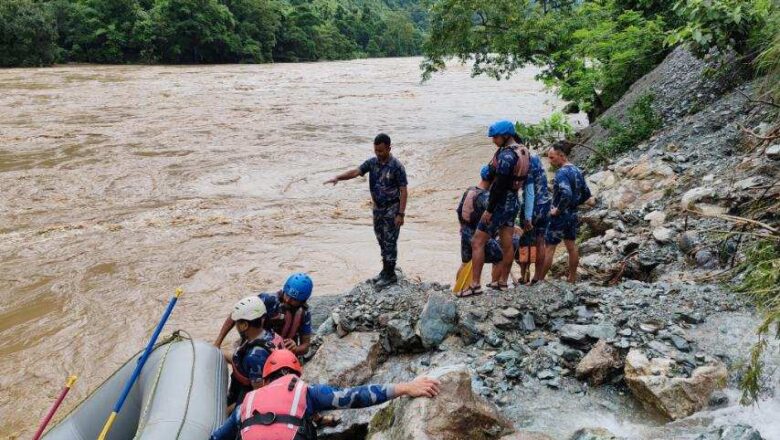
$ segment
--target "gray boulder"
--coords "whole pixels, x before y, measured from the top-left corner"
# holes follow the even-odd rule
[[[384,353],[381,347],[379,334],[372,332],[353,332],[340,339],[334,334],[324,336],[322,344],[315,355],[306,365],[303,378],[310,383],[327,383],[342,387],[353,386],[364,383],[374,372],[376,368],[383,359]]]
[[[455,331],[458,321],[458,308],[456,304],[452,299],[450,295],[436,292],[431,294],[420,315],[417,325],[416,332],[425,348],[435,348],[451,333]]]
[[[696,440],[765,440],[758,431],[747,425],[737,424],[735,425],[731,425],[719,427],[697,437]]]

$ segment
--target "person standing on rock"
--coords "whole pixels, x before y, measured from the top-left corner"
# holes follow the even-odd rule
[[[337,409],[362,408],[377,405],[402,396],[432,398],[438,395],[440,383],[434,379],[421,376],[410,382],[394,384],[374,384],[342,389],[327,385],[309,385],[302,380],[303,369],[295,354],[286,350],[275,350],[266,362],[263,371],[263,386],[247,394],[241,405],[237,406],[226,422],[211,434],[210,440],[234,440],[240,432],[240,440],[316,440],[316,428],[312,417],[318,412]]]
[[[313,292],[313,282],[310,276],[304,273],[294,273],[288,277],[282,289],[276,293],[262,293],[258,295],[266,309],[268,317],[265,321],[266,328],[274,330],[283,340],[283,346],[300,356],[306,354],[310,348],[313,331],[311,314],[308,308],[307,302]],[[214,343],[215,347],[220,348],[226,336],[236,323],[230,315],[225,319],[219,334]]]
[[[535,247],[534,276],[527,285],[533,285],[542,280],[544,271],[546,242],[545,236],[550,220],[551,198],[549,192],[547,177],[540,156],[532,153],[529,168],[529,175],[534,185],[534,203],[532,224],[533,230],[529,233],[533,235]],[[517,135],[515,138],[516,142],[520,143],[521,139]]]
[[[339,181],[349,180],[369,173],[369,186],[373,204],[373,219],[374,231],[380,248],[383,265],[382,271],[371,280],[377,288],[381,289],[397,282],[397,278],[395,270],[397,258],[397,243],[401,227],[404,223],[405,213],[407,202],[407,178],[404,166],[391,153],[391,138],[383,132],[374,138],[375,157],[366,160],[360,167],[345,172],[324,182],[335,186]]]
[[[498,281],[490,283],[488,287],[498,290],[507,290],[509,273],[513,259],[513,244],[512,239],[515,220],[520,208],[518,191],[523,189],[525,207],[523,221],[524,229],[530,230],[534,203],[534,184],[528,177],[530,162],[530,153],[527,148],[517,143],[513,138],[516,134],[514,122],[503,120],[491,125],[487,134],[498,148],[489,165],[492,181],[488,205],[478,224],[472,243],[473,266],[472,279],[469,287],[461,295],[468,296],[481,294],[481,274],[485,260],[484,246],[490,238],[498,234],[503,256],[500,266],[500,276]]]
[[[480,172],[480,180],[477,186],[470,187],[464,193],[456,210],[460,225],[462,265],[460,271],[472,260],[472,242],[479,222],[488,205],[489,191],[491,183],[489,165],[484,165]],[[490,238],[484,247],[485,262],[493,264],[492,282],[499,282],[500,272],[498,264],[504,259],[500,244],[495,238]],[[457,296],[463,292],[456,292]]]
[[[547,243],[544,270],[541,275],[541,280],[551,268],[556,248],[559,243],[563,241],[568,254],[568,283],[575,283],[579,258],[576,242],[578,228],[577,207],[591,198],[591,192],[580,169],[568,161],[568,155],[573,145],[567,141],[556,141],[548,151],[548,159],[553,166],[558,168],[554,178],[552,204],[550,214],[551,218],[545,239]]]

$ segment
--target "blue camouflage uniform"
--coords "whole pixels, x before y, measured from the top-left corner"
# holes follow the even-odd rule
[[[283,306],[279,297],[279,294],[265,293],[261,293],[257,296],[264,302],[269,319],[272,323],[277,322],[284,317],[282,308]],[[311,335],[313,332],[312,320],[310,311],[307,308],[304,313],[302,322],[297,335],[298,339],[302,336]]]
[[[545,171],[539,155],[532,154],[530,161],[529,178],[533,181],[534,187],[534,201],[533,218],[532,222],[534,229],[535,237],[543,237],[546,233],[550,219],[549,214],[551,207],[551,199],[548,187],[548,183]]]
[[[255,346],[248,350],[244,350],[240,347],[233,353],[233,365],[237,366],[241,374],[245,376],[252,382],[258,382],[262,380],[262,371],[266,361],[271,353],[263,346],[271,346],[275,335],[273,331],[266,330],[265,333],[251,342],[253,343],[257,341],[262,345]],[[242,385],[236,381],[232,381],[228,396],[228,404],[241,401],[245,393],[252,389]],[[249,344],[249,342],[245,342],[242,346]]]
[[[520,203],[518,193],[510,188],[495,188],[502,178],[509,182],[513,174],[518,158],[513,149],[508,147],[501,147],[496,153],[496,165],[490,164],[490,179],[494,181],[490,191],[496,194],[495,206],[488,206],[487,210],[493,214],[489,224],[484,224],[481,220],[477,226],[477,229],[487,233],[492,237],[496,235],[501,227],[513,227],[520,208]],[[528,178],[523,189],[524,199],[524,219],[532,220],[534,201],[534,187],[533,180]]]
[[[393,384],[385,384],[383,385],[367,385],[342,389],[326,385],[308,385],[306,397],[307,406],[305,415],[310,417],[315,413],[328,410],[355,408],[363,408],[381,404],[395,397]],[[240,425],[240,405],[237,405],[233,412],[223,425],[212,433],[210,440],[234,440],[239,431]]]
[[[395,220],[400,208],[400,189],[408,184],[404,167],[396,158],[391,156],[385,164],[380,163],[376,156],[367,160],[359,167],[361,177],[369,172],[369,185],[373,203],[373,217],[374,231],[381,250],[382,260],[391,263],[395,263],[397,259],[397,242],[400,230],[395,224]]]
[[[464,221],[461,215],[466,197],[469,191],[479,191],[478,195],[474,198],[474,210],[473,217],[479,219],[482,215],[487,207],[489,195],[489,191],[476,187],[472,187],[465,192],[456,211],[461,225],[460,229],[461,239],[461,255],[463,264],[472,260],[472,242],[477,224],[471,224]],[[500,262],[503,257],[503,253],[499,243],[495,238],[490,238],[485,245],[485,262],[492,264]]]
[[[558,208],[558,215],[551,217],[550,224],[545,238],[548,244],[558,245],[562,240],[575,240],[578,229],[577,207],[591,197],[591,193],[588,187],[583,174],[577,167],[571,164],[566,164],[557,171],[554,177],[552,207]]]

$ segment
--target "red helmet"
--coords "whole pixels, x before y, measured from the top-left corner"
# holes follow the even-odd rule
[[[302,374],[302,367],[298,359],[294,353],[289,350],[282,349],[280,350],[274,350],[267,359],[264,365],[262,374],[264,379],[268,378],[272,374],[284,368],[288,368],[296,372],[300,375]]]

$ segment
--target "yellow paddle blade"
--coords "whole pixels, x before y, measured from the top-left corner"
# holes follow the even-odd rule
[[[472,273],[472,262],[470,261],[460,269],[457,274],[455,283],[453,287],[453,292],[459,293],[465,289],[469,284],[471,279]]]

